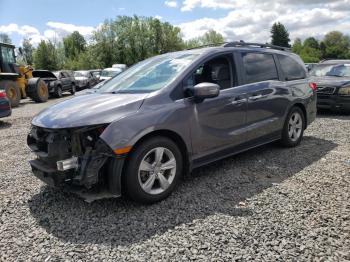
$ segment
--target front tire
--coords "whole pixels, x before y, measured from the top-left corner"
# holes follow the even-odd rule
[[[293,107],[287,116],[282,133],[282,135],[281,144],[286,147],[294,147],[300,144],[301,141],[303,136],[304,130],[306,125],[305,121],[305,117],[303,111],[298,107]]]
[[[70,90],[71,95],[74,95],[76,92],[76,88],[75,84],[72,84],[71,91]]]
[[[182,155],[177,145],[171,140],[165,137],[155,137],[140,143],[131,154],[127,166],[125,176],[125,183],[127,195],[136,202],[147,204],[151,204],[163,200],[171,194],[177,185],[183,169],[183,160]]]

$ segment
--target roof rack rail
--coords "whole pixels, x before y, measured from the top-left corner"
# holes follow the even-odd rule
[[[190,50],[202,48],[206,47],[210,47],[221,46],[226,43],[228,42],[222,42],[220,43],[215,43],[207,44],[203,45],[190,48],[185,49],[188,50]]]
[[[248,46],[257,47],[274,49],[278,50],[287,51],[291,51],[291,49],[286,47],[279,46],[268,44],[257,43],[245,42],[241,40],[241,41],[228,42],[223,44],[222,47],[241,47]]]

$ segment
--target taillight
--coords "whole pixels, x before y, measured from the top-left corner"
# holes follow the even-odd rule
[[[310,81],[309,86],[313,91],[316,91],[317,89],[317,84],[313,82],[311,82]]]
[[[2,98],[6,97],[6,92],[4,90],[0,90],[0,98]]]

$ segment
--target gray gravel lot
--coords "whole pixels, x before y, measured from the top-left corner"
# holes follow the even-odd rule
[[[186,179],[172,196],[163,202],[150,206],[141,206],[124,199],[99,200],[89,204],[75,196],[49,188],[32,176],[27,161],[33,157],[26,145],[26,136],[30,126],[30,120],[38,111],[59,100],[52,100],[48,103],[38,105],[26,100],[14,111],[12,117],[0,120],[0,261],[167,261],[187,261],[191,260],[210,261],[254,260],[271,261],[350,261],[350,116],[324,113],[310,126],[301,145],[292,149],[285,149],[273,144],[261,147],[196,170]]]

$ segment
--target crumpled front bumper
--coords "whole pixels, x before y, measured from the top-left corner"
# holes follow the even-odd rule
[[[78,130],[73,132],[66,130],[50,130],[34,127],[28,136],[27,141],[29,146],[33,152],[37,155],[36,159],[29,161],[33,174],[42,181],[50,186],[59,188],[76,193],[86,199],[89,195],[91,201],[91,193],[93,193],[97,199],[101,197],[100,192],[106,197],[116,197],[121,195],[121,186],[119,185],[110,190],[108,178],[108,168],[110,160],[120,162],[123,166],[124,158],[116,156],[106,144],[99,138],[93,147],[88,147],[81,151],[82,146],[79,142],[84,134]],[[57,166],[57,162],[63,160],[71,159],[73,158],[77,159],[77,166],[63,170],[59,170]],[[117,178],[117,182],[121,184],[121,168],[119,174],[114,174]],[[78,152],[82,152],[79,156]]]

